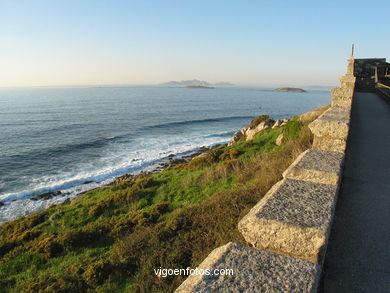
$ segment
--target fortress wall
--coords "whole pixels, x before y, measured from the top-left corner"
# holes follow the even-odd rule
[[[356,78],[354,76],[354,59],[350,58],[347,73],[340,78],[341,87],[332,90],[332,106],[309,125],[314,137],[312,148],[303,152],[283,174],[283,179],[274,185],[238,224],[238,228],[250,246],[233,243],[229,243],[212,251],[199,267],[205,269],[234,269],[234,275],[190,275],[175,292],[316,292],[334,213],[338,191],[341,179],[345,152],[349,130],[351,110]]]

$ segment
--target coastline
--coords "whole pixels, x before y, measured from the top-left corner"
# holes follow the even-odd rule
[[[214,91],[194,91],[178,88],[147,87],[143,88],[99,89],[80,89],[68,88],[60,91],[52,90],[59,96],[58,100],[45,100],[46,106],[31,114],[24,115],[24,120],[40,115],[32,126],[24,122],[17,125],[7,125],[3,131],[15,140],[5,140],[1,147],[0,172],[5,175],[0,182],[0,201],[6,205],[0,208],[0,222],[26,215],[62,202],[67,198],[73,199],[83,192],[108,184],[123,174],[136,174],[142,171],[153,171],[162,162],[167,162],[169,154],[181,154],[177,158],[187,154],[181,152],[195,151],[202,145],[211,146],[218,143],[226,143],[233,134],[251,119],[262,112],[268,113],[275,119],[292,116],[308,110],[323,102],[325,94],[301,95],[295,100],[286,98],[287,94],[266,91],[260,92],[256,89],[250,88],[233,87],[228,89],[219,87]],[[38,99],[49,94],[49,90],[40,89],[35,91],[25,90],[18,92],[7,93],[6,97],[22,101],[20,111],[27,113]],[[54,110],[63,104],[74,107],[74,119],[82,123],[69,123],[67,115],[60,114],[56,120],[50,120]],[[106,99],[100,99],[101,94],[110,98],[109,104]],[[109,114],[114,112],[117,119],[112,120]],[[144,118],[138,119],[137,113],[141,113]],[[18,136],[17,133],[25,133],[29,136]],[[136,103],[142,96],[143,103]],[[117,108],[118,103],[123,103],[123,107]],[[13,114],[9,118],[20,119]],[[24,147],[27,141],[31,141],[28,147]],[[227,107],[223,106],[225,101],[229,101]],[[102,128],[102,120],[107,124]],[[33,196],[37,200],[30,200]]]
[[[283,125],[278,121],[269,119],[267,115],[259,115],[239,132],[253,126],[259,132],[253,137],[246,135],[232,145],[220,144],[208,151],[204,148],[176,156],[165,156],[165,162],[159,162],[140,176],[130,174],[118,177],[112,185],[96,189],[74,199],[19,219],[0,225],[3,238],[0,248],[4,255],[4,269],[15,261],[22,262],[26,255],[36,257],[19,270],[10,272],[11,279],[5,285],[9,288],[25,286],[37,290],[59,285],[77,292],[72,284],[78,284],[84,291],[91,288],[99,290],[112,285],[126,284],[118,290],[126,291],[135,284],[134,276],[141,281],[141,285],[149,291],[155,291],[156,283],[147,277],[153,269],[154,260],[161,260],[161,266],[197,266],[189,259],[204,259],[215,246],[216,240],[225,242],[230,238],[241,239],[237,226],[237,219],[256,202],[279,180],[282,173],[294,159],[296,155],[311,146],[311,134],[307,123],[295,117]],[[40,277],[43,270],[55,276],[59,262],[67,264],[56,278]],[[163,284],[166,292],[173,291],[181,281],[177,279]],[[122,266],[131,265],[135,262],[140,263],[139,267],[133,267],[132,276]],[[282,146],[276,143],[283,134]],[[123,282],[119,284],[114,275],[120,277]],[[46,267],[39,267],[43,259]],[[39,268],[31,274],[31,267]],[[41,282],[36,286],[38,277]],[[206,234],[204,228],[209,227]],[[25,283],[18,281],[26,279]]]
[[[188,162],[193,158],[198,156],[218,145],[227,145],[227,143],[217,143],[209,146],[200,146],[192,150],[181,153],[173,154],[168,155],[149,164],[134,172],[130,172],[104,180],[100,182],[90,181],[85,181],[79,185],[76,185],[75,188],[79,187],[84,187],[84,189],[73,194],[59,190],[55,190],[47,192],[42,192],[31,197],[15,199],[9,201],[5,200],[0,200],[0,211],[7,209],[11,210],[16,208],[10,208],[10,205],[15,202],[26,201],[27,205],[32,202],[38,203],[38,208],[27,210],[14,217],[5,218],[0,217],[0,225],[4,224],[4,223],[42,211],[56,205],[70,202],[88,192],[103,187],[113,185],[129,178],[137,179],[140,175],[153,174],[158,173],[182,163]],[[10,210],[8,214],[16,215]]]

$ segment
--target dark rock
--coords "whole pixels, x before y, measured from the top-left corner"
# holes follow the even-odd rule
[[[40,200],[46,200],[50,199],[54,196],[60,195],[62,194],[61,191],[57,191],[53,192],[49,192],[38,195],[31,198],[31,200],[35,200],[33,201]]]
[[[180,159],[175,159],[170,162],[172,164],[177,165],[178,164],[187,162],[188,161],[182,158],[178,158]]]
[[[63,202],[64,205],[72,203],[70,202],[72,201],[68,198],[64,200],[66,201]]]
[[[87,180],[88,181],[84,181],[83,184],[88,184],[93,183],[93,181]]]
[[[4,206],[6,204],[4,202],[0,201],[0,207]]]
[[[229,142],[228,146],[230,146],[239,141],[243,136],[244,135],[241,130],[236,132],[235,132],[231,138]]]
[[[126,174],[121,176],[120,176],[115,179],[115,180],[111,183],[107,185],[112,185],[126,181],[132,181],[136,179],[137,177],[137,175],[131,174]]]

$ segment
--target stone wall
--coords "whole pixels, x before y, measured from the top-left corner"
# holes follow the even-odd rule
[[[235,274],[227,276],[215,275],[189,276],[175,292],[316,292],[334,213],[339,185],[341,180],[343,164],[349,130],[350,116],[356,78],[353,73],[355,60],[350,58],[347,73],[340,79],[341,87],[332,90],[332,106],[308,126],[314,134],[313,146],[301,154],[283,174],[283,179],[274,185],[238,224],[238,228],[250,246],[233,243],[229,243],[213,250],[205,260],[200,264],[199,268],[212,270],[217,269],[233,269]]]
[[[388,75],[390,64],[386,62],[386,58],[364,58],[360,59],[354,59],[354,70],[353,74],[356,79],[356,83],[355,87],[356,91],[368,91],[375,92],[375,86],[377,82],[389,85],[388,83],[390,80]]]

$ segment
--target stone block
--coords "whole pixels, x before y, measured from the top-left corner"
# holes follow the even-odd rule
[[[351,88],[353,89],[355,87],[356,77],[355,77],[351,74],[346,74],[340,78],[340,83],[342,88]]]
[[[342,166],[344,159],[344,154],[336,152],[319,150],[313,149],[309,149],[301,154],[288,168],[283,174],[284,178],[307,181],[312,182],[326,184],[338,185],[340,179]]]
[[[351,113],[351,109],[349,108],[342,107],[338,106],[332,106],[334,107],[330,107],[326,112],[323,113],[325,114],[324,117],[331,117],[335,119],[345,120],[349,122]]]
[[[338,106],[339,107],[351,108],[352,106],[352,98],[348,97],[338,96],[333,96],[332,99],[332,107]]]
[[[271,251],[290,256],[303,259],[315,263],[321,263],[326,247],[327,240],[335,204],[337,191],[337,186],[328,184],[324,184],[288,179],[284,179],[272,187],[262,200],[239,222],[238,228],[246,240],[256,248]]]
[[[349,111],[341,111],[342,107],[332,107],[328,110],[317,119],[308,125],[313,134],[318,137],[329,137],[335,138],[342,139],[346,140],[348,135],[349,129],[349,125],[350,115]]]
[[[345,139],[337,139],[329,137],[314,137],[313,144],[312,148],[315,149],[327,151],[331,151],[336,152],[345,153],[346,148],[346,144],[347,144]]]
[[[233,269],[233,275],[194,275],[190,276],[177,288],[176,293],[200,292],[298,292],[316,292],[320,270],[318,265],[299,259],[273,253],[234,243],[229,243],[212,251],[208,257],[199,265],[198,269],[208,269],[213,272],[216,269]]]
[[[339,107],[344,107],[351,108],[352,104],[352,100],[354,92],[354,88],[335,88],[331,90],[332,94],[332,107],[338,106]]]
[[[335,88],[331,90],[332,96],[339,96],[348,97],[352,98],[352,97],[354,93],[354,89],[352,88]]]

